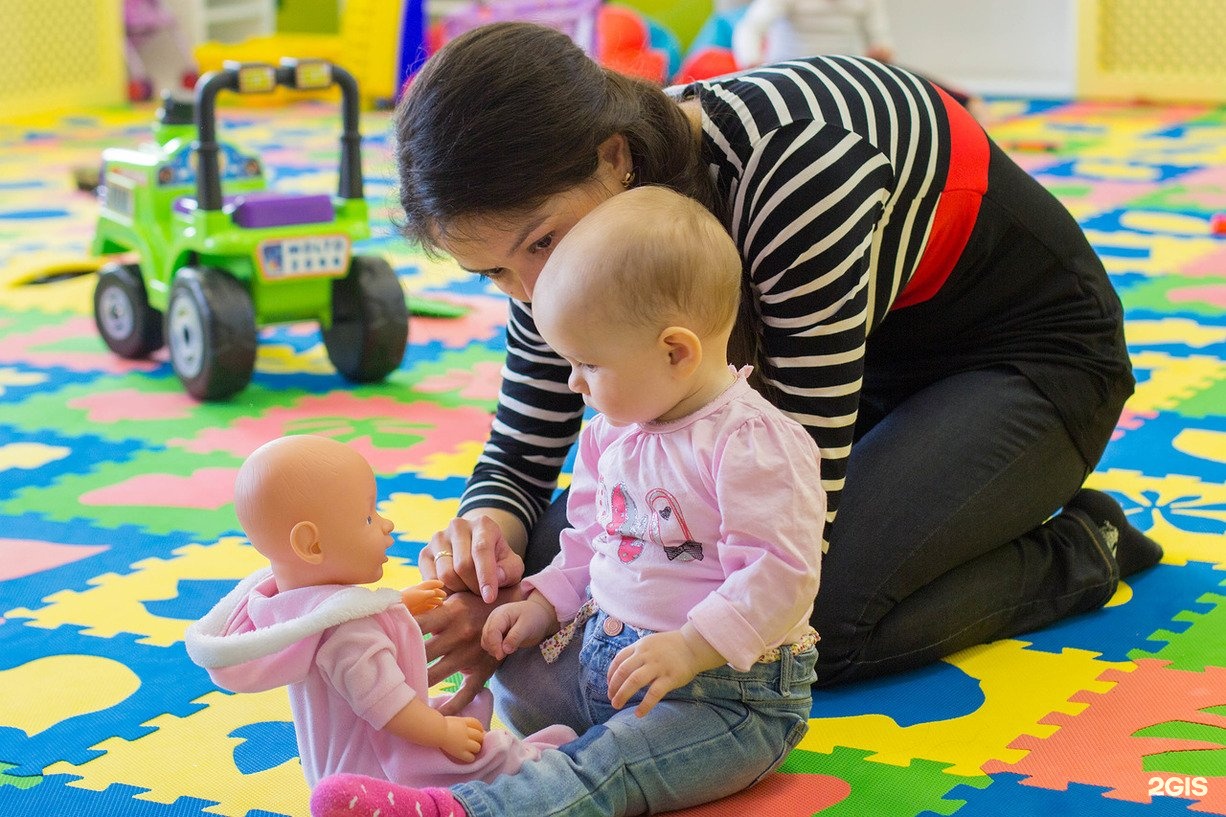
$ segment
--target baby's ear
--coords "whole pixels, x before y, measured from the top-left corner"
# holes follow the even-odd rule
[[[702,359],[703,353],[702,342],[692,330],[678,326],[671,326],[662,331],[659,339],[661,344],[667,349],[670,364],[675,367],[682,375],[687,375],[697,368]]]
[[[323,551],[317,526],[311,521],[301,521],[294,525],[290,533],[290,544],[294,554],[304,561],[310,564],[319,564],[323,558]]]

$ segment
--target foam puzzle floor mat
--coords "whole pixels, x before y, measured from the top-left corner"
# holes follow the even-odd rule
[[[0,127],[0,815],[305,816],[308,802],[285,691],[239,696],[218,690],[184,653],[183,628],[262,561],[242,537],[232,513],[232,480],[243,457],[273,436],[307,432],[335,436],[363,452],[378,473],[381,512],[397,524],[385,585],[415,583],[417,551],[452,517],[491,420],[499,379],[506,301],[487,285],[445,261],[427,259],[397,239],[391,218],[395,197],[387,113],[364,114],[366,180],[375,234],[358,249],[390,259],[408,296],[458,306],[460,317],[413,316],[405,362],[384,384],[352,386],[335,374],[314,324],[263,329],[253,383],[228,403],[201,404],[186,396],[163,351],[146,361],[124,361],[108,351],[93,325],[91,240],[98,204],[73,184],[74,172],[97,166],[102,147],[146,141],[152,111],[99,110]],[[1155,107],[995,99],[991,131],[1083,224],[1121,292],[1139,385],[1090,484],[1118,497],[1134,523],[1165,545],[1164,563],[1126,583],[1106,608],[1020,638],[971,649],[917,672],[814,694],[810,732],[777,774],[741,795],[688,812],[692,815],[834,815],[855,817],[1226,814],[1226,268],[1226,236],[1213,234],[1212,217],[1226,210],[1226,107]],[[331,108],[308,105],[283,109],[226,109],[225,137],[258,153],[280,186],[300,192],[330,191],[335,183],[337,125]]]

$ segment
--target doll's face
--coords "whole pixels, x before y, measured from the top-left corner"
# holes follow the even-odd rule
[[[375,477],[368,464],[356,453],[343,463],[334,485],[330,486],[326,496],[319,497],[318,506],[312,513],[323,555],[319,568],[326,574],[327,583],[346,584],[365,584],[382,579],[384,565],[388,559],[386,552],[394,542],[392,537],[393,523],[378,513]]]

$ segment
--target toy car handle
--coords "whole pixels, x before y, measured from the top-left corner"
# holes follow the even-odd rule
[[[198,135],[197,152],[197,207],[201,210],[220,210],[223,204],[217,136],[215,103],[218,93],[223,90],[238,90],[241,64],[228,62],[222,69],[206,74],[196,84],[195,121]],[[364,195],[361,161],[361,136],[359,126],[359,95],[356,79],[345,69],[332,63],[330,67],[331,84],[340,86],[342,93],[342,133],[340,139],[340,159],[338,196],[348,199],[361,199]],[[276,84],[294,89],[297,60],[283,59],[282,64],[275,69]]]

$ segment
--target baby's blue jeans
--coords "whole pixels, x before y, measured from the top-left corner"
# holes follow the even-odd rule
[[[607,669],[618,652],[641,637],[631,626],[610,637],[605,630],[606,613],[600,612],[587,622],[582,643],[573,640],[554,664],[546,664],[536,648],[512,654],[492,684],[500,717],[517,731],[533,731],[551,723],[565,723],[581,734],[578,739],[523,766],[519,772],[488,783],[463,783],[451,789],[471,817],[578,817],[636,815],[678,809],[714,800],[747,788],[778,767],[807,731],[816,650],[793,654],[785,649],[779,661],[755,664],[747,673],[725,666],[699,674],[692,682],[671,692],[643,719],[633,713],[642,691],[620,711],[609,705]]]

